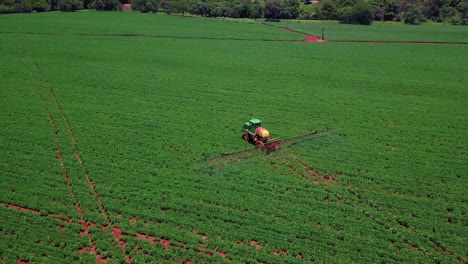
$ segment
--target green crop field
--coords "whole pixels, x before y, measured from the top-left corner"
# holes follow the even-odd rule
[[[447,43],[468,43],[468,29],[463,26],[441,25],[417,25],[391,24],[379,24],[370,26],[362,25],[339,24],[327,22],[319,23],[303,23],[291,22],[271,23],[267,23],[276,26],[287,27],[294,30],[308,34],[320,37],[322,28],[324,28],[325,38],[330,41],[370,41],[393,42],[424,42]]]
[[[468,260],[467,139],[468,45],[411,45],[352,43],[295,43],[304,36],[279,29],[285,24],[249,24],[148,14],[91,12],[0,15],[1,156],[0,209],[0,263],[384,263],[464,263]],[[243,124],[252,117],[261,119],[272,135],[286,142],[271,152],[263,152],[241,139]],[[454,26],[444,32],[452,42],[466,42],[467,28]],[[415,41],[407,37],[413,27],[399,26],[401,41]],[[439,41],[428,34],[421,41]],[[286,141],[315,132],[312,136]]]

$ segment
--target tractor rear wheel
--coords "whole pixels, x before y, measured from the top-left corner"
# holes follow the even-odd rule
[[[259,149],[264,149],[265,147],[264,141],[263,143],[261,140],[257,140],[256,143],[256,147]]]
[[[249,136],[247,132],[246,132],[242,135],[242,139],[246,140],[244,141],[249,141]]]

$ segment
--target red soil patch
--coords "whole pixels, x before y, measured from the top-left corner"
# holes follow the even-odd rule
[[[203,241],[206,240],[206,235],[205,235],[198,233],[196,235],[202,238]]]
[[[30,212],[37,215],[41,215],[39,211],[27,208],[14,205],[10,204],[5,205],[4,203],[0,203],[0,206],[5,206],[9,208],[12,208],[17,211]]]
[[[281,27],[282,30],[284,30],[295,33],[303,35],[306,37],[306,40],[298,41],[294,41],[297,42],[328,42],[325,40],[323,40],[318,37],[311,35],[309,35],[296,31],[290,29],[285,27]]]
[[[51,214],[50,214],[46,216],[53,218],[58,221],[65,223],[71,223],[73,222],[72,219],[64,219],[56,217],[55,217]]]
[[[172,246],[180,248],[187,250],[187,245],[177,245],[173,244],[168,240],[154,237],[142,234],[132,235],[126,234],[119,228],[113,226],[112,231],[113,235],[116,239],[121,247],[125,249],[127,243],[119,239],[123,236],[130,236],[134,237],[138,239],[143,239],[148,241],[152,243],[160,243],[164,245],[164,249],[167,250]],[[94,243],[91,239],[91,234],[89,230],[90,226],[97,228],[97,224],[84,221],[83,217],[83,213],[81,207],[75,204],[75,206],[81,218],[80,223],[84,230],[80,232],[80,236],[88,236],[90,241],[90,247],[85,247],[77,251],[81,254],[85,252],[95,255],[96,261],[100,264],[105,263],[108,259],[100,256],[97,251]],[[200,244],[200,249],[196,252],[200,254],[204,254],[208,256],[214,256],[218,253],[222,258],[226,258],[227,256],[224,251],[217,251],[211,252],[203,250],[204,246],[203,244]],[[22,207],[14,206],[9,206],[4,203],[0,203],[0,206],[4,206],[32,213],[35,211],[30,209],[25,210],[21,210]],[[67,223],[72,223],[72,219],[65,220],[61,219],[57,219],[50,214],[48,215],[42,215],[42,217],[48,217]],[[251,243],[252,246],[255,245],[257,250],[261,247],[254,239]],[[207,238],[206,235],[197,233],[197,235],[201,237],[204,242]],[[100,228],[104,230],[108,230],[108,226],[100,226]],[[132,263],[127,253],[126,255],[128,263]],[[64,226],[60,226],[60,231],[64,231],[66,227]],[[58,244],[51,242],[52,245],[58,247]],[[189,259],[187,263],[192,263]]]
[[[139,239],[143,239],[147,240],[152,243],[160,243],[164,245],[164,249],[167,250],[169,249],[171,245],[170,246],[170,241],[168,240],[155,238],[151,236],[149,236],[142,234],[137,234],[135,237]]]
[[[252,240],[249,244],[250,247],[255,246],[255,249],[258,250],[262,247],[261,246],[256,240]]]
[[[30,262],[28,262],[18,259],[18,264],[27,264]]]
[[[276,249],[275,249],[273,254],[276,256],[280,256],[280,252]]]

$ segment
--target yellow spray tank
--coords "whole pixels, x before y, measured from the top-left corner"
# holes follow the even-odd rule
[[[259,128],[256,128],[255,132],[258,136],[262,138],[266,138],[270,135],[268,130],[262,127],[257,127]]]

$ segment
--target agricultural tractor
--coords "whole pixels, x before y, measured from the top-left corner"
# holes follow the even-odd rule
[[[278,140],[270,136],[269,131],[262,126],[262,121],[258,119],[251,119],[250,121],[245,123],[243,127],[244,135],[243,133],[242,138],[255,146],[260,149],[275,148]]]

